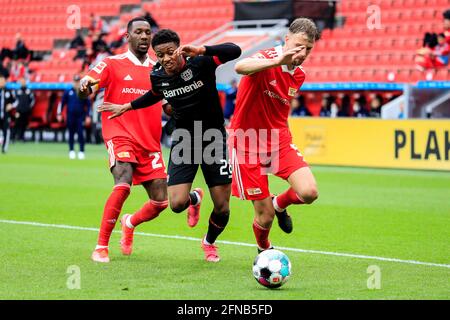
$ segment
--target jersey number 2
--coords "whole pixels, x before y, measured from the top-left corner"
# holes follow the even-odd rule
[[[155,169],[163,167],[161,163],[158,163],[161,158],[161,156],[159,152],[154,152],[156,153],[152,153],[149,155],[154,157],[154,159],[152,161],[152,168]]]

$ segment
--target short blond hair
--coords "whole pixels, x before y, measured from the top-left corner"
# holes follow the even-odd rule
[[[320,39],[320,33],[317,28],[315,24],[311,19],[302,17],[296,19],[290,24],[289,28],[289,32],[294,34],[301,33],[301,32],[305,33],[311,42],[312,42],[316,41]]]

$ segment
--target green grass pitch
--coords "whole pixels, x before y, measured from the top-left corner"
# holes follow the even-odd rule
[[[11,144],[9,153],[0,157],[0,299],[168,299],[257,300],[340,299],[450,299],[450,172],[442,172],[326,167],[312,166],[319,188],[320,197],[312,206],[298,206],[289,208],[294,222],[294,232],[287,236],[275,224],[270,235],[274,246],[312,251],[284,250],[292,262],[293,273],[291,279],[281,289],[269,290],[259,285],[252,276],[252,263],[256,253],[251,225],[253,218],[252,204],[233,198],[231,202],[231,218],[228,226],[219,239],[228,243],[218,243],[222,260],[216,264],[204,262],[199,239],[205,234],[212,205],[208,193],[203,204],[199,225],[192,229],[186,225],[186,213],[176,214],[167,209],[155,220],[139,226],[136,230],[143,233],[135,236],[134,254],[130,257],[121,256],[118,242],[121,233],[113,233],[110,246],[111,263],[106,265],[91,262],[90,255],[95,245],[104,203],[112,188],[113,180],[108,170],[107,153],[103,145],[87,146],[86,161],[69,160],[66,145],[42,143]],[[134,212],[147,200],[143,187],[134,187],[122,212]],[[380,289],[368,289],[369,265],[379,269]],[[80,289],[69,289],[71,265],[80,271]],[[287,183],[271,176],[271,192],[278,193],[286,189]],[[193,185],[207,188],[200,173]],[[11,223],[16,221],[41,223],[43,225]],[[394,261],[387,261],[381,258],[399,259]]]

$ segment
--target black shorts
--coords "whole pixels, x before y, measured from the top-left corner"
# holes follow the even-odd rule
[[[220,185],[230,184],[232,180],[231,168],[228,155],[227,141],[226,132],[224,128],[218,129],[209,129],[206,133],[196,137],[192,134],[190,138],[178,139],[173,135],[173,140],[171,148],[168,170],[168,186],[183,184],[193,182],[199,166],[201,167],[205,181],[209,188]]]

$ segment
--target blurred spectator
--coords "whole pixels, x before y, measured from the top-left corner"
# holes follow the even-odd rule
[[[358,101],[355,101],[353,105],[353,116],[359,118],[364,118],[369,116],[368,112],[363,108],[360,105]]]
[[[230,120],[234,112],[235,107],[235,103],[237,92],[237,88],[238,88],[236,79],[233,79],[230,84],[230,88],[228,88],[225,92],[225,102],[224,113],[224,117],[226,120]]]
[[[432,48],[423,48],[419,49],[416,53],[415,61],[417,66],[419,70],[424,71],[428,69],[435,69],[447,66],[448,65],[450,50],[450,44],[446,42],[446,38],[444,33],[442,33],[437,35],[437,44]]]
[[[76,31],[76,35],[75,36],[70,43],[70,49],[77,49],[77,53],[73,60],[79,59],[83,59],[85,57],[86,53],[86,46],[82,33],[81,29],[77,29]]]
[[[14,107],[15,103],[15,97],[14,92],[6,88],[6,78],[0,75],[0,126],[2,133],[3,137],[2,142],[2,153],[6,153],[8,148],[10,137],[10,113]]]
[[[371,99],[370,106],[369,116],[372,117],[380,118],[381,116],[381,108],[383,104],[383,97],[379,94],[377,94]]]
[[[109,48],[107,44],[103,39],[103,35],[99,33],[95,33],[93,37],[92,46],[94,57],[97,57],[98,53],[101,52],[108,51],[109,53]]]
[[[0,61],[2,61],[4,62],[6,58],[12,59],[13,58],[13,54],[11,49],[6,47],[3,47],[0,53]]]
[[[93,13],[90,14],[89,33],[93,35],[98,34],[105,34],[108,32],[108,28],[106,22],[99,16]]]
[[[337,116],[340,117],[347,117],[351,116],[351,100],[349,95],[347,94],[343,94],[341,98],[341,106],[338,112]]]
[[[13,51],[13,59],[22,60],[27,60],[29,56],[30,52],[26,46],[24,42],[20,33],[17,33],[16,36],[16,45],[14,50]]]
[[[79,146],[78,159],[83,160],[85,157],[84,149],[85,141],[83,124],[86,120],[90,125],[91,119],[91,102],[89,98],[83,99],[79,98],[77,92],[79,89],[79,82],[80,78],[77,74],[73,79],[73,87],[70,89],[65,91],[59,107],[58,108],[58,115],[57,117],[59,122],[63,122],[62,115],[63,108],[67,105],[67,127],[69,131],[69,159],[75,159],[76,155],[74,148],[75,141],[75,134],[77,134]]]
[[[360,104],[361,108],[365,109],[367,112],[368,106],[367,99],[365,95],[366,94],[361,94],[357,93],[356,95],[355,93],[355,100]]]
[[[86,56],[84,57],[80,72],[81,73],[83,73],[89,70],[95,58],[94,53],[95,52],[91,49],[93,48],[87,48],[86,52]]]
[[[153,34],[157,32],[159,30],[159,26],[155,19],[153,17],[150,12],[146,11],[144,17],[149,23],[151,27],[151,29]]]
[[[445,11],[443,15],[444,20],[443,25],[443,31],[447,43],[450,44],[450,9],[449,9]]]
[[[450,9],[443,13],[443,32],[439,34],[426,33],[423,42],[423,47],[417,50],[414,60],[417,68],[421,71],[434,70],[448,65],[448,61],[450,52]],[[432,73],[427,73],[427,79],[432,79]]]
[[[4,64],[3,60],[0,59],[0,76],[2,76],[6,79],[8,79],[10,74],[9,70],[4,66]]]
[[[423,48],[434,48],[437,44],[437,36],[435,33],[431,33],[427,32],[428,33],[425,33],[423,41]]]
[[[21,86],[15,93],[16,97],[16,101],[15,124],[13,130],[12,139],[13,141],[18,140],[25,141],[25,132],[27,128],[32,109],[35,103],[35,98],[33,92],[27,87],[27,83],[25,78],[21,78],[20,81]]]
[[[100,45],[96,48],[98,48],[98,51],[96,55],[95,54],[95,58],[92,62],[91,67],[93,67],[95,66],[104,59],[109,56],[110,56],[110,53],[105,46],[101,45]]]
[[[15,60],[11,60],[10,71],[10,81],[15,82],[24,77],[27,81],[29,78],[29,74],[24,62]]]
[[[331,117],[331,107],[332,101],[329,94],[324,94],[322,98],[320,113],[320,117]]]
[[[339,106],[336,102],[336,97],[331,95],[328,95],[327,100],[326,98],[327,109],[330,110],[330,117],[337,117],[339,112]]]
[[[326,16],[327,18],[325,24],[325,28],[327,28],[333,30],[335,26],[336,7],[336,1],[328,1],[328,6],[326,12]]]
[[[94,112],[92,113],[91,130],[91,135],[93,136],[94,142],[94,143],[99,144],[103,142],[103,139],[101,131],[102,130],[101,117],[100,113],[98,112]],[[92,108],[92,110],[95,110],[103,103],[105,90],[104,89],[100,89],[95,95],[93,99]],[[92,139],[87,138],[86,142],[87,141]]]
[[[438,43],[434,49],[432,55],[434,58],[434,64],[436,68],[447,66],[449,61],[450,48],[450,44],[446,42],[446,38],[444,33],[441,33],[437,35]]]
[[[307,109],[304,96],[299,94],[297,94],[295,98],[291,100],[291,116],[295,117],[299,117],[312,116],[311,112]]]
[[[127,32],[127,28],[126,24],[122,21],[119,21],[119,22],[116,29],[114,29],[113,39],[110,44],[110,48],[113,50],[119,48],[126,43],[126,38],[125,36]]]

